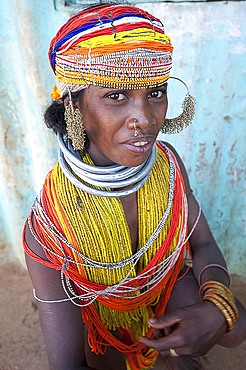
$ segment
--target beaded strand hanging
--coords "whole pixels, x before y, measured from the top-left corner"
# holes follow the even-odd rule
[[[148,181],[137,193],[138,205],[139,243],[136,254],[132,255],[132,249],[129,230],[121,203],[119,198],[111,198],[97,197],[84,192],[69,182],[57,165],[53,171],[48,175],[42,192],[35,204],[29,219],[29,224],[33,234],[40,241],[53,267],[60,269],[64,288],[71,300],[79,296],[83,317],[89,333],[89,344],[95,353],[104,353],[108,344],[126,354],[131,369],[140,369],[150,365],[157,356],[156,351],[147,349],[137,338],[141,335],[152,336],[152,331],[147,322],[148,318],[154,316],[151,306],[156,304],[155,315],[163,314],[173,286],[181,267],[187,243],[187,207],[183,181],[175,159],[171,151],[159,143],[158,157]],[[109,331],[119,327],[124,339],[124,343],[117,340]],[[76,201],[79,196],[83,210],[76,209]],[[35,259],[34,254],[25,246],[26,252]],[[69,279],[75,283],[76,293],[72,289]],[[149,239],[154,241],[148,245]],[[50,265],[45,260],[41,262]]]

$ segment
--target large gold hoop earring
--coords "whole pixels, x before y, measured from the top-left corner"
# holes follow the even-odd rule
[[[183,112],[177,117],[172,118],[170,119],[166,118],[163,125],[161,129],[161,132],[165,134],[173,134],[181,132],[182,130],[191,124],[195,114],[195,108],[196,100],[190,93],[188,87],[185,83],[185,82],[180,79],[176,77],[169,77],[175,79],[176,79],[183,83],[187,89],[187,93],[182,104]]]
[[[79,109],[74,109],[73,103],[71,99],[70,99],[68,104],[65,108],[64,118],[66,123],[66,127],[68,135],[68,139],[69,137],[71,139],[74,150],[83,150],[85,145],[85,138],[86,138],[82,115]]]

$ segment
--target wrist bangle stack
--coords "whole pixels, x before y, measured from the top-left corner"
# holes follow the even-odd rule
[[[198,282],[200,287],[201,286],[201,282],[202,276],[205,271],[206,270],[210,268],[211,268],[215,267],[220,269],[224,271],[228,278],[228,287],[230,288],[231,283],[231,279],[230,275],[228,271],[224,266],[217,264],[210,264],[203,267],[203,268],[200,272],[198,278]]]
[[[207,281],[201,286],[200,291],[201,300],[206,301],[206,300],[210,301],[218,307],[224,316],[227,322],[228,326],[228,331],[231,331],[238,319],[239,315],[232,292],[224,285],[219,282],[215,281]]]

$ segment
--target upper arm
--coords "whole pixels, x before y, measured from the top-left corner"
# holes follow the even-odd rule
[[[69,301],[58,303],[46,303],[38,301],[38,307],[41,326],[47,353],[51,370],[65,370],[78,366],[82,366],[85,362],[84,337],[84,330],[82,317],[80,308]],[[35,261],[26,254],[26,261],[30,276],[37,296],[43,300],[47,300],[52,301],[67,298],[61,283],[60,271],[47,267]],[[31,234],[28,225],[25,231],[25,239],[30,249],[44,259],[47,259],[44,252],[41,247]]]

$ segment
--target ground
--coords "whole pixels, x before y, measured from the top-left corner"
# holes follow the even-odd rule
[[[47,370],[49,369],[38,318],[37,306],[32,294],[32,286],[28,275],[26,271],[12,264],[7,264],[0,267],[0,294],[1,298],[0,315],[1,320],[0,345],[0,370]],[[227,349],[216,345],[202,360],[204,370],[241,370],[246,369],[246,341],[235,349]],[[232,275],[232,291],[246,306],[246,279],[237,275]]]

